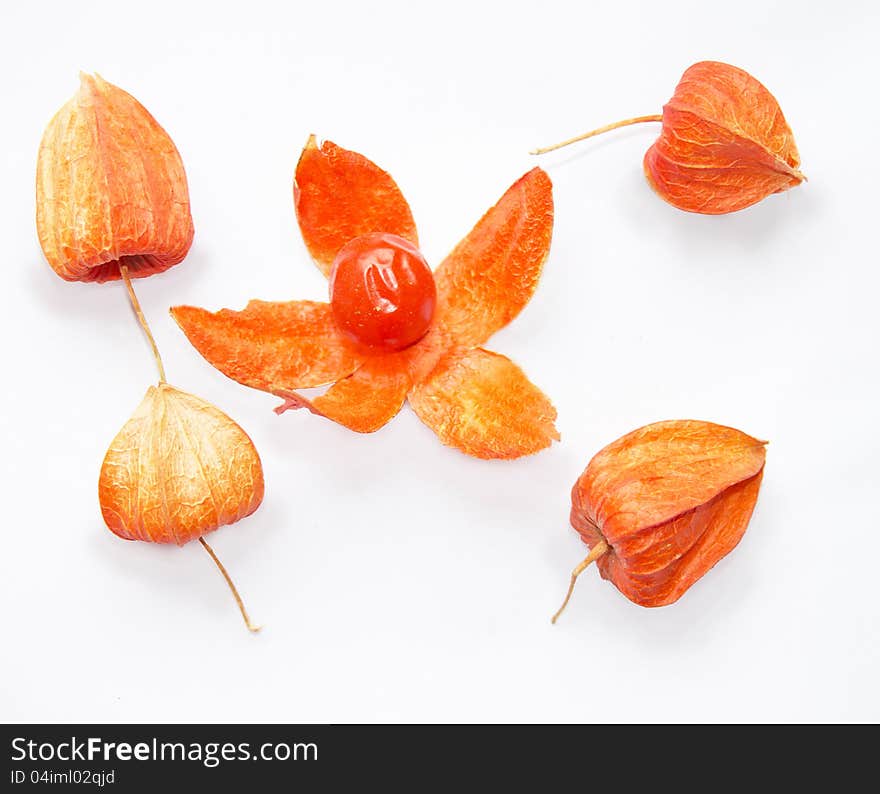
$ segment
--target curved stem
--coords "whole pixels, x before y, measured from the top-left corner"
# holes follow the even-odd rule
[[[551,619],[551,623],[555,624],[557,620],[566,607],[572,595],[576,580],[578,577],[589,565],[609,551],[609,546],[604,540],[600,540],[590,551],[586,558],[576,567],[572,573],[569,587],[564,600],[561,606]]]
[[[535,155],[539,155],[562,148],[569,145],[622,127],[645,122],[662,122],[662,114],[656,114],[636,117],[612,123],[553,145],[533,150],[529,153]]]
[[[247,612],[243,602],[235,585],[226,569],[217,556],[209,544],[202,537],[198,539],[216,565],[225,579],[232,593],[247,627],[250,631],[255,633],[259,631],[261,627],[253,624]]]
[[[146,335],[151,347],[158,368],[160,384],[166,382],[164,366],[156,343],[149,326],[143,313],[131,282],[127,265],[120,264],[119,269],[126,287],[131,304],[138,320]]]

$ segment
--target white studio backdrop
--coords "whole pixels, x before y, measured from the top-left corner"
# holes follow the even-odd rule
[[[9,721],[225,722],[504,721],[876,721],[880,715],[878,600],[878,314],[876,100],[878,10],[870,2],[824,5],[746,1],[722,8],[702,3],[284,3],[18,4],[5,10],[0,43],[4,82],[0,196],[5,260],[3,431],[4,544],[0,572],[5,607],[0,718]],[[304,412],[273,415],[274,399],[224,379],[191,348],[166,311],[171,304],[242,308],[248,299],[325,299],[326,282],[309,260],[294,220],[291,190],[294,165],[310,132],[361,152],[391,172],[412,204],[426,257],[435,265],[515,179],[536,163],[527,150],[621,118],[660,111],[686,66],[703,58],[727,61],[749,70],[776,95],[795,134],[809,183],[731,216],[705,217],[676,211],[651,193],[640,165],[657,125],[630,128],[540,159],[556,186],[555,242],[540,287],[526,311],[487,345],[515,360],[558,407],[562,442],[532,458],[511,462],[479,462],[442,446],[408,409],[374,436],[360,436]],[[122,542],[104,528],[95,496],[98,470],[106,447],[154,380],[153,362],[119,285],[65,284],[44,263],[33,226],[36,149],[45,123],[76,89],[78,70],[96,71],[140,99],[174,138],[188,171],[196,241],[183,264],[135,285],[175,385],[216,403],[247,429],[262,455],[268,488],[256,515],[211,537],[263,632],[249,636],[219,575],[197,543],[181,549]],[[640,424],[676,417],[724,423],[770,441],[764,484],[752,523],[739,547],[673,606],[653,611],[632,605],[593,570],[582,575],[569,609],[554,628],[549,621],[585,548],[568,524],[570,487],[595,451]]]

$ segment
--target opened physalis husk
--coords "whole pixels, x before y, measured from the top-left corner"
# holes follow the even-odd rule
[[[546,173],[537,167],[519,178],[433,272],[417,249],[418,237],[408,203],[389,174],[361,155],[311,137],[297,165],[294,187],[295,210],[303,238],[317,265],[330,281],[330,302],[298,301],[250,301],[244,310],[211,312],[194,306],[177,306],[171,311],[192,344],[214,366],[234,380],[285,399],[278,412],[303,408],[361,433],[374,432],[393,419],[407,400],[420,419],[446,444],[478,458],[511,459],[540,452],[560,437],[555,427],[556,411],[548,398],[511,359],[483,348],[489,338],[516,317],[532,298],[549,250],[553,224],[552,184]],[[306,398],[296,390],[331,384],[321,396]]]

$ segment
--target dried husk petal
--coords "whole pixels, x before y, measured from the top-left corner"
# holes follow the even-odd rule
[[[120,263],[124,263],[132,277],[143,277],[166,270],[184,259],[192,243],[193,231],[187,184],[181,157],[168,134],[135,98],[98,76],[82,74],[79,91],[59,111],[46,128],[38,154],[36,189],[36,223],[40,244],[49,263],[58,275],[69,281],[104,281],[120,279]]]
[[[737,545],[747,527],[758,496],[765,460],[765,443],[735,429],[702,421],[676,420],[652,424],[629,433],[601,450],[591,461],[572,489],[571,523],[591,549],[604,542],[609,548],[596,562],[602,576],[610,581],[628,598],[641,606],[655,607],[672,603]]]
[[[549,446],[559,435],[555,427],[556,411],[547,396],[531,383],[520,368],[506,357],[480,348],[453,351],[443,359],[431,375],[413,388],[408,399],[414,411],[424,423],[434,431],[442,442],[472,456],[485,459],[511,459],[533,454]]]
[[[659,196],[680,209],[705,214],[723,214],[743,209],[774,193],[785,191],[805,180],[799,169],[800,159],[792,133],[775,98],[760,82],[742,69],[721,62],[708,61],[695,64],[684,73],[672,97],[663,109],[663,124],[660,136],[645,154],[644,168],[647,179]]]
[[[260,458],[250,438],[232,419],[210,403],[164,383],[149,388],[141,404],[111,443],[102,465],[99,480],[99,500],[104,520],[110,530],[125,539],[182,545],[224,525],[233,523],[253,513],[260,505],[265,490]]]
[[[470,347],[481,345],[518,315],[534,294],[550,247],[554,215],[552,184],[546,172],[535,167],[514,183],[440,265],[435,274],[438,293],[437,321],[457,345]]]
[[[361,154],[344,149],[326,140],[319,146],[313,134],[308,140],[297,165],[294,183],[294,201],[297,218],[304,241],[316,264],[328,276],[335,256],[346,243],[361,235],[377,232],[399,235],[418,247],[418,235],[409,205],[392,177]]]
[[[307,301],[269,302],[252,299],[242,311],[225,309],[215,312],[192,306],[178,306],[171,309],[172,315],[196,350],[210,363],[230,378],[250,387],[274,393],[286,390],[321,386],[349,376],[362,363],[363,355],[338,331],[328,303]]]
[[[331,420],[359,433],[371,433],[380,429],[400,411],[413,385],[426,379],[450,347],[449,339],[434,325],[420,341],[404,350],[382,355],[367,357],[355,372],[337,382],[321,396],[310,399],[299,393],[284,389],[278,389],[273,392],[285,401],[274,410],[279,415],[289,410],[305,409],[314,414]]]
[[[411,385],[406,366],[401,355],[370,358],[352,374],[334,384],[325,394],[310,400],[294,392],[277,394],[285,399],[285,403],[275,409],[278,414],[291,409],[305,408],[311,412],[329,419],[359,433],[371,433],[381,428],[397,415],[404,403]]]

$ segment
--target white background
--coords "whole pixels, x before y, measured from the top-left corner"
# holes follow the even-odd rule
[[[5,8],[0,40],[4,100],[0,137],[3,284],[2,631],[0,718],[10,721],[876,721],[880,716],[878,569],[878,184],[877,11],[873,3],[812,4],[739,1],[732,6],[701,2],[625,3],[241,3],[18,3]],[[640,164],[658,126],[632,128],[542,159],[555,184],[557,212],[553,250],[533,303],[487,346],[512,357],[555,400],[563,441],[549,450],[518,462],[480,462],[442,446],[408,409],[373,436],[360,436],[304,412],[274,416],[275,399],[227,380],[199,358],[166,313],[172,303],[241,308],[248,299],[324,298],[326,286],[299,239],[290,192],[294,166],[309,132],[362,152],[391,172],[412,204],[426,256],[436,264],[517,177],[536,163],[527,150],[624,117],[659,112],[686,66],[700,59],[721,59],[748,69],[776,95],[795,133],[809,183],[726,218],[685,214],[665,204],[646,186]],[[250,432],[264,460],[268,493],[258,514],[211,537],[264,632],[249,636],[220,577],[198,543],[181,549],[122,542],[102,526],[95,485],[105,449],[156,375],[120,285],[72,285],[57,278],[42,258],[33,226],[35,152],[45,123],[76,89],[78,69],[97,71],[137,96],[169,131],[183,155],[190,184],[197,240],[183,265],[135,285],[161,347],[171,383],[217,403]],[[671,608],[635,607],[592,570],[583,575],[569,609],[555,628],[549,621],[585,548],[568,524],[570,487],[596,450],[639,425],[670,418],[699,418],[728,424],[770,441],[764,484],[753,521],[741,545]]]

